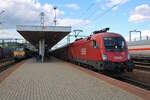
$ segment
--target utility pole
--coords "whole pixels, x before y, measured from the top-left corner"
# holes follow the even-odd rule
[[[6,10],[2,10],[0,13],[1,16],[5,11]],[[4,42],[6,41],[2,40],[2,48],[4,46]],[[1,22],[0,22],[1,25],[3,23]]]
[[[57,23],[56,14],[57,7],[56,6],[52,9],[54,9],[54,25],[56,26]]]
[[[5,11],[6,10],[2,10],[0,13],[1,16]],[[0,22],[1,25],[3,23],[1,22]]]
[[[132,35],[133,31],[135,33],[141,33],[139,34],[140,36],[140,40],[142,40],[141,31],[133,30],[131,31],[129,31],[129,42],[133,41],[132,40]]]

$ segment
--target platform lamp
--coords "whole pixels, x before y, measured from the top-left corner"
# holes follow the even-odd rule
[[[57,21],[56,17],[56,13],[57,7],[55,5],[53,9],[54,9],[54,25],[56,26]]]
[[[44,16],[45,16],[44,12],[42,12],[40,13],[41,21],[41,26],[45,27],[44,26]]]

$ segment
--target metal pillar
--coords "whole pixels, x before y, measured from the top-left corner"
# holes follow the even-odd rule
[[[44,40],[39,40],[39,55],[41,59],[40,58],[41,62],[44,62],[45,52],[45,40],[43,39]]]
[[[5,42],[6,41],[2,40],[2,47],[4,47]]]
[[[131,35],[134,31],[135,33],[140,33],[140,40],[142,40],[142,38],[141,31],[133,30],[133,31],[129,31],[129,40],[131,43],[132,39]]]
[[[137,31],[140,33],[140,40],[142,40],[141,31]]]

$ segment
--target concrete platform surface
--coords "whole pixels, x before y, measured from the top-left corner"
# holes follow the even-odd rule
[[[64,63],[64,62],[54,58],[48,63],[46,63],[40,64],[42,63],[37,63],[32,59],[28,60],[9,76],[4,80],[0,83],[0,100],[141,100],[143,99],[139,97],[126,91],[112,85],[104,81],[91,76],[84,72],[75,68],[71,67],[70,68],[71,64]]]

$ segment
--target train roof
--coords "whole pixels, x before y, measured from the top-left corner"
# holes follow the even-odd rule
[[[51,50],[51,52],[59,49],[67,47],[72,44],[74,43],[69,43],[67,44],[66,44],[55,49]]]
[[[100,30],[98,30],[94,31],[92,36],[93,36],[97,35],[95,36],[99,35],[103,37],[106,37],[113,36],[111,37],[116,36],[120,36],[122,35],[115,33],[111,32],[107,32],[111,29],[108,27]]]
[[[111,32],[102,32],[104,33],[93,34],[93,36],[96,35],[97,36],[98,35],[103,37],[107,37],[112,36],[112,37],[115,36],[113,37],[118,36],[122,36],[120,34]]]
[[[62,48],[65,48],[73,44],[81,41],[85,41],[86,40],[87,41],[89,37],[92,38],[99,36],[104,37],[117,37],[122,35],[116,33],[110,32],[102,32],[104,33],[99,33],[93,34],[88,37],[77,39],[72,43],[67,44],[53,50],[51,50],[51,52]]]
[[[121,35],[116,33],[110,32],[102,32],[104,33],[99,33],[93,34],[87,37],[79,39],[76,39],[76,41],[88,40],[88,38],[94,38],[98,36],[103,37],[121,37],[119,36],[123,37]]]
[[[140,41],[135,41],[127,42],[128,46],[132,46],[143,45],[150,45],[150,40],[138,40]]]

